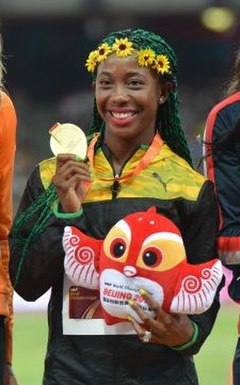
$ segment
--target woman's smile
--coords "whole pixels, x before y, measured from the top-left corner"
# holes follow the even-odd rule
[[[112,119],[110,118],[113,125],[118,126],[127,126],[132,124],[136,118],[136,111],[134,110],[128,111],[124,111],[126,110],[122,109],[118,111],[116,110],[111,110],[109,111],[112,118]]]

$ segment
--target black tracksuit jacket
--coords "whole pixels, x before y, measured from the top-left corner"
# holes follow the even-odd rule
[[[215,242],[218,225],[218,216],[212,183],[195,171],[182,159],[175,154],[164,144],[161,150],[148,166],[140,171],[138,175],[121,181],[101,179],[114,178],[108,148],[99,148],[95,155],[94,176],[90,191],[82,206],[84,211],[80,217],[72,218],[70,213],[66,218],[58,218],[51,212],[46,229],[32,244],[23,261],[22,256],[24,244],[40,213],[38,213],[23,224],[17,237],[11,232],[10,237],[11,253],[10,274],[13,285],[18,294],[28,301],[34,301],[51,288],[51,296],[48,308],[49,336],[45,364],[43,385],[191,385],[198,383],[192,356],[199,350],[211,331],[219,308],[219,300],[217,295],[210,309],[203,314],[191,316],[199,328],[199,334],[196,342],[188,348],[179,352],[163,345],[145,344],[135,335],[96,336],[62,335],[62,298],[64,267],[63,268],[64,253],[62,243],[63,230],[66,225],[75,225],[87,234],[98,239],[103,239],[111,227],[120,219],[133,212],[146,210],[151,206],[156,206],[159,213],[166,215],[180,228],[184,242],[189,263],[201,263],[216,257]],[[28,181],[15,219],[31,205],[50,183],[55,171],[55,159],[53,158],[42,162],[36,167]],[[122,176],[133,170],[147,149],[142,146],[136,151],[123,168]],[[16,283],[16,277],[20,262],[22,264],[20,275]],[[22,238],[20,243],[16,238]]]

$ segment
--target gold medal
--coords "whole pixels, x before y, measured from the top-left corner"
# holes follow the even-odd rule
[[[86,158],[87,152],[87,141],[86,136],[80,127],[74,124],[70,123],[65,123],[63,124],[57,123],[49,130],[50,136],[50,147],[54,155],[56,156],[61,153],[62,154],[72,154],[80,156],[83,160]]]

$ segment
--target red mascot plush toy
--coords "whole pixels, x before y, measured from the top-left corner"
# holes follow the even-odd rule
[[[153,313],[139,293],[139,289],[143,289],[152,295],[165,311],[176,313],[195,314],[205,312],[211,305],[223,275],[221,262],[217,259],[196,265],[187,263],[185,250],[180,231],[172,221],[162,215],[158,214],[155,207],[151,207],[147,212],[137,212],[127,216],[115,224],[110,230],[104,240],[97,240],[83,234],[78,228],[71,226],[64,227],[63,245],[65,252],[65,273],[72,282],[79,286],[100,290],[100,299],[106,323],[111,324],[122,321],[126,321],[129,315],[142,322],[128,303],[128,299],[134,299],[143,309],[147,313],[154,317]]]

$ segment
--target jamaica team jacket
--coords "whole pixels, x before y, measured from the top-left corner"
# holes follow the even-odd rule
[[[145,211],[152,206],[156,207],[157,211],[171,219],[179,228],[183,237],[187,258],[190,263],[198,263],[210,260],[216,257],[215,243],[218,227],[218,215],[212,182],[192,169],[186,162],[171,151],[165,143],[149,164],[134,176],[123,178],[119,181],[114,180],[112,167],[107,149],[100,145],[95,152],[93,178],[89,192],[82,206],[83,212],[77,218],[67,214],[60,217],[51,212],[43,232],[33,241],[23,259],[23,250],[29,233],[38,219],[39,213],[28,219],[21,227],[16,237],[12,232],[10,237],[11,253],[10,274],[14,286],[19,295],[29,301],[34,301],[51,288],[51,297],[48,309],[49,315],[49,339],[45,364],[44,385],[94,384],[101,385],[135,384],[154,385],[158,380],[158,385],[170,384],[169,377],[175,379],[174,385],[197,384],[196,375],[191,355],[199,350],[212,329],[219,307],[218,294],[210,308],[205,314],[190,316],[198,326],[199,334],[193,345],[182,351],[178,352],[163,345],[143,344],[136,335],[96,335],[93,330],[90,335],[64,334],[63,327],[63,311],[66,299],[64,288],[64,253],[62,241],[65,226],[75,226],[88,235],[97,239],[103,239],[114,224],[128,214],[140,211]],[[55,172],[55,157],[42,162],[36,167],[29,179],[15,220],[24,212],[49,185]],[[130,176],[146,152],[146,146],[140,146],[122,169],[121,177]],[[80,307],[78,313],[70,309],[68,316],[81,328],[81,320],[76,318],[83,313]],[[91,316],[88,312],[85,317],[91,326]],[[92,295],[85,298],[85,303],[92,300]],[[79,299],[84,292],[80,290]]]

